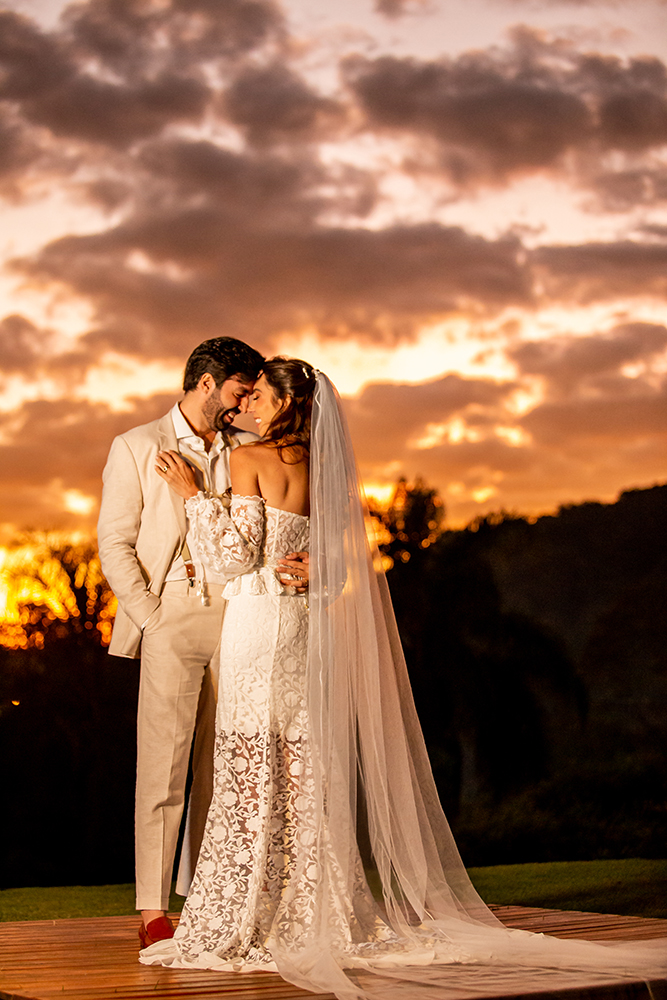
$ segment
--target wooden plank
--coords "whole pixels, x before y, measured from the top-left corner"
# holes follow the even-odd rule
[[[534,907],[506,906],[491,906],[492,911],[506,926],[546,933],[557,937],[570,938],[583,938],[589,940],[644,940],[662,938],[667,938],[667,920],[658,918],[649,918],[554,910],[550,910]]]
[[[105,1000],[112,997],[122,1000],[137,1000],[165,998],[205,998],[209,1000],[301,1000],[313,996],[287,983],[275,974],[259,972],[241,975],[194,970],[174,970],[140,965],[137,960],[139,945],[137,934],[138,920],[136,916],[0,924],[0,999],[7,1000]]]
[[[262,972],[242,974],[146,967],[138,963],[137,916],[128,916],[0,924],[0,1000],[177,1000],[313,1000],[315,995],[298,989],[274,974]],[[493,911],[505,925],[562,936],[594,940],[634,940],[667,937],[667,920],[659,920],[548,910],[532,907],[496,906]],[[628,983],[536,994],[542,1000],[552,997],[589,997],[593,1000],[644,1000],[667,997],[666,982],[652,985],[650,993],[644,983]],[[319,1000],[333,1000],[332,995],[319,995]]]

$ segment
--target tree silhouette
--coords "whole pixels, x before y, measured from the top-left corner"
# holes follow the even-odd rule
[[[22,537],[6,554],[2,568],[5,599],[5,619],[0,626],[0,757],[7,767],[4,781],[5,847],[0,864],[1,886],[130,881],[133,867],[132,819],[135,760],[135,725],[138,672],[136,661],[109,657],[105,647],[114,609],[113,597],[103,577],[94,544],[41,533]]]
[[[376,505],[371,505],[369,512],[383,528],[378,539],[378,548],[388,558],[386,565],[390,568],[397,560],[406,563],[415,554],[427,548],[436,541],[441,531],[445,513],[444,505],[437,491],[427,486],[419,476],[413,484],[409,484],[405,478],[399,478],[388,508],[383,510]]]
[[[453,810],[482,796],[497,800],[547,774],[550,761],[550,716],[558,705],[571,722],[583,712],[584,694],[571,664],[557,640],[525,616],[505,612],[478,525],[475,530],[446,533],[430,550],[406,564],[399,564],[388,574],[418,707],[435,770],[442,796]]]
[[[472,863],[606,856],[662,856],[667,825],[664,807],[667,755],[667,562],[667,486],[623,494],[616,504],[590,503],[569,507],[533,522],[503,513],[478,519],[462,532],[445,532],[437,542],[405,563],[397,562],[388,575],[418,707],[439,788],[464,849],[464,857]]]
[[[89,633],[92,641],[108,645],[116,606],[116,601],[102,573],[97,549],[91,540],[73,540],[60,533],[32,532],[23,535],[5,550],[0,572],[4,597],[4,606],[0,615],[0,645],[10,649],[43,649],[51,642],[75,634]]]

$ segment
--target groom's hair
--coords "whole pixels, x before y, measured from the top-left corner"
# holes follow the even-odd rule
[[[256,380],[262,367],[264,359],[260,353],[239,340],[228,337],[221,337],[204,341],[194,350],[186,362],[182,389],[187,392],[196,388],[202,375],[208,373],[212,375],[218,388],[226,380],[235,376],[247,382]]]

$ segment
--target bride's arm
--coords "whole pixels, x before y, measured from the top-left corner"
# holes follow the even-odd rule
[[[263,501],[257,496],[233,496],[231,512],[224,505],[220,498],[198,491],[191,468],[177,452],[158,452],[156,471],[185,502],[185,508],[189,523],[189,530],[202,562],[207,570],[230,579],[247,572],[253,568],[258,558],[264,531],[264,516]]]
[[[264,529],[264,504],[260,497],[243,497],[233,496],[231,508],[227,509],[220,498],[200,492],[186,501],[185,506],[192,534],[199,556],[208,570],[230,579],[252,570],[258,560]]]

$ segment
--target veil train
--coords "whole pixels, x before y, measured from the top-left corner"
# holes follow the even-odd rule
[[[304,852],[281,900],[268,946],[283,977],[304,989],[335,993],[340,1000],[469,997],[506,995],[664,976],[667,972],[667,940],[618,946],[560,939],[505,928],[480,899],[467,875],[439,801],[415,708],[386,581],[367,543],[362,494],[346,420],[336,390],[326,376],[319,372],[314,396],[311,438],[310,604],[307,677],[307,697],[318,808],[316,898],[312,899],[310,927],[296,938],[284,933],[290,922],[290,908],[302,882],[313,888],[313,851]],[[358,846],[358,826],[364,824],[371,853],[362,860]],[[375,900],[368,883],[380,888],[382,900]]]

